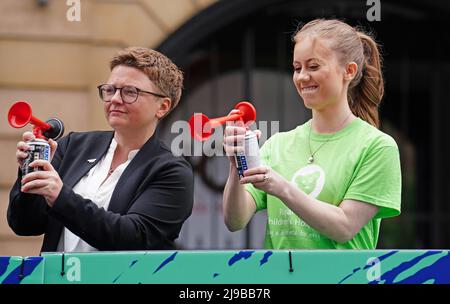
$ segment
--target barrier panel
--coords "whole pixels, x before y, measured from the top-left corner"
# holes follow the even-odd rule
[[[42,284],[44,281],[44,257],[21,257],[13,256],[11,257],[0,257],[0,283],[5,284]]]
[[[43,284],[103,283],[110,284],[269,284],[300,284],[304,283],[339,284],[450,284],[450,256],[448,250],[375,250],[371,251],[283,250],[272,251],[268,250],[247,250],[243,251],[157,251],[76,253],[42,253],[45,262]],[[16,264],[21,262],[19,257]]]

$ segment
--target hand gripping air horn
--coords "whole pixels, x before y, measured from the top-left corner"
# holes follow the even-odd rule
[[[8,121],[11,126],[15,128],[21,128],[30,123],[33,125],[33,133],[36,138],[43,139],[48,139],[50,138],[56,140],[62,136],[64,132],[64,127],[63,122],[56,118],[51,118],[45,122],[42,121],[36,117],[32,116],[32,112],[31,107],[27,102],[23,101],[18,101],[11,106],[8,113]]]
[[[209,138],[213,133],[213,129],[219,126],[224,124],[229,121],[236,121],[241,120],[245,123],[256,120],[256,109],[251,103],[244,101],[237,103],[234,109],[238,110],[226,116],[215,118],[210,119],[205,115],[201,113],[197,113],[192,116],[189,121],[191,136],[199,141],[203,141]]]

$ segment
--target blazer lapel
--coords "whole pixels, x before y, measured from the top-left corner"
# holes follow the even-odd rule
[[[102,158],[108,150],[112,139],[114,134],[113,132],[105,132],[105,134],[98,139],[92,142],[86,143],[86,147],[80,155],[76,157],[75,163],[78,164],[70,169],[65,175],[63,181],[68,187],[73,188],[77,182],[78,183],[80,179],[88,173],[90,169],[94,167]]]

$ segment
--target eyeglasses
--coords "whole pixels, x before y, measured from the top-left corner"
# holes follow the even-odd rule
[[[125,86],[121,88],[116,87],[112,85],[106,84],[102,84],[97,87],[99,91],[99,95],[101,99],[105,102],[110,102],[118,89],[120,92],[121,98],[123,102],[129,104],[134,103],[137,99],[140,93],[145,93],[153,95],[157,97],[163,98],[168,97],[157,93],[142,90],[133,86]]]

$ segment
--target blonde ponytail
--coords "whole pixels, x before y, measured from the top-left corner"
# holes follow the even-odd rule
[[[364,59],[361,70],[361,76],[358,82],[349,86],[349,93],[348,93],[350,108],[355,115],[363,119],[369,123],[379,128],[380,126],[378,109],[384,93],[384,82],[381,70],[381,58],[378,46],[372,38],[366,34],[361,32],[357,32],[359,38],[360,38],[363,48]]]

